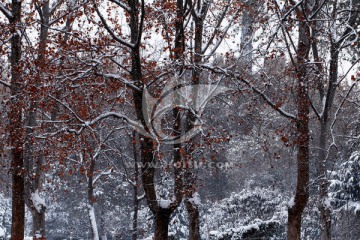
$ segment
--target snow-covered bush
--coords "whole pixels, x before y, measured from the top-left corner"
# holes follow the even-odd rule
[[[357,239],[360,234],[360,227],[359,223],[360,215],[360,151],[353,152],[349,159],[340,165],[340,166],[330,173],[329,197],[333,212],[334,232],[338,236],[345,239]]]
[[[349,160],[340,165],[339,170],[331,172],[330,189],[330,196],[333,204],[335,208],[343,208],[341,207],[350,208],[356,212],[360,211],[360,194],[360,152],[354,152],[349,159]]]
[[[0,240],[5,239],[6,235],[8,235],[10,232],[11,212],[11,199],[3,194],[0,194]]]
[[[234,193],[228,198],[224,199],[217,203],[207,203],[208,208],[204,215],[202,223],[203,239],[212,239],[217,240],[224,239],[229,239],[233,240],[238,239],[248,239],[256,237],[262,239],[270,239],[274,236],[274,239],[283,239],[285,232],[285,224],[287,216],[285,200],[280,192],[271,190],[264,188],[257,188],[253,189],[245,189],[239,193]]]

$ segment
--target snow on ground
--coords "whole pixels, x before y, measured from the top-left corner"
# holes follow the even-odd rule
[[[0,227],[0,237],[4,237],[5,235],[5,230],[4,229]]]

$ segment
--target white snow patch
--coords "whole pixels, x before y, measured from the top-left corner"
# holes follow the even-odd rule
[[[39,196],[38,190],[37,190],[33,193],[31,193],[31,199],[33,203],[34,206],[38,212],[42,212],[41,211],[43,207],[46,208],[46,204],[44,199]]]
[[[295,202],[294,197],[292,197],[287,204],[289,208],[292,208],[295,204]]]
[[[165,209],[168,208],[169,208],[169,207],[173,202],[173,201],[168,199],[164,199],[160,198],[162,199],[158,200],[158,203],[160,207]]]
[[[323,203],[324,205],[327,209],[331,209],[332,205],[331,207],[331,200],[328,198],[326,198]]]
[[[154,237],[150,236],[142,239],[139,240],[153,240],[153,238]]]
[[[194,192],[191,198],[189,198],[189,200],[192,204],[196,206],[200,206],[201,205],[201,201],[200,196],[198,192]]]
[[[1,226],[0,229],[0,237],[5,237],[5,231]]]
[[[350,211],[354,211],[354,214],[356,214],[360,212],[360,204],[359,202],[349,201],[346,207],[345,208],[345,209]]]
[[[218,231],[210,231],[209,234],[211,236],[215,236],[219,235],[220,232]]]

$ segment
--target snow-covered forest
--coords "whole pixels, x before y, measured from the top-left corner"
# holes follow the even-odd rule
[[[0,239],[61,240],[65,239],[120,240],[195,240],[286,239],[356,240],[360,238],[360,10],[360,0],[40,0],[0,0],[0,207]]]

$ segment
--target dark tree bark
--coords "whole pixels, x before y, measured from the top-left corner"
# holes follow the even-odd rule
[[[154,239],[168,239],[168,225],[171,213],[178,207],[182,200],[182,179],[181,170],[177,169],[174,170],[174,199],[168,208],[164,208],[159,205],[155,188],[155,170],[154,166],[155,160],[155,148],[153,140],[149,137],[143,135],[139,142],[140,154],[139,159],[141,162],[141,178],[147,203],[155,218],[155,232]],[[95,4],[94,5],[95,9],[101,20],[106,30],[110,33],[114,40],[129,49],[131,64],[130,76],[133,83],[132,87],[133,91],[133,98],[136,116],[145,128],[147,127],[143,113],[143,90],[145,86],[142,69],[141,48],[142,33],[144,29],[145,7],[145,0],[128,0],[127,3],[128,8],[123,8],[127,13],[129,17],[130,43],[117,37],[111,29]],[[184,14],[176,20],[181,22],[181,24],[177,23],[177,38],[182,44],[180,54],[184,51],[184,38],[180,31],[183,33],[183,22]],[[174,151],[174,165],[181,161],[180,149]],[[182,0],[178,0],[177,3],[185,7]],[[179,48],[175,51],[178,55]],[[184,10],[181,14],[185,12]]]
[[[143,139],[140,143],[140,151],[141,155],[140,157],[142,164],[142,181],[145,194],[148,205],[155,217],[155,232],[154,237],[155,239],[164,240],[168,239],[168,226],[171,213],[180,205],[182,198],[182,178],[179,171],[175,170],[174,173],[175,187],[174,191],[175,201],[167,208],[163,208],[158,205],[157,197],[154,180],[155,174],[155,169],[152,163],[155,161],[154,154],[155,150],[153,140],[143,135]],[[129,0],[129,5],[131,9],[130,13],[131,44],[134,44],[131,50],[131,57],[132,61],[131,68],[131,73],[132,79],[140,89],[143,89],[142,77],[143,79],[142,71],[142,67],[140,53],[140,45],[143,28],[143,23],[145,12],[144,5],[144,1],[141,2]],[[144,127],[146,125],[145,120],[142,113],[143,93],[139,91],[133,90],[133,97],[137,116],[141,121]],[[175,154],[175,156],[180,156],[180,152]],[[174,158],[175,164],[178,160]],[[142,14],[138,14],[140,10]],[[182,0],[177,1],[182,3]]]
[[[34,138],[34,129],[36,126],[37,113],[38,109],[38,104],[40,96],[37,91],[30,92],[29,97],[30,106],[27,115],[26,123],[28,127],[26,129],[24,155],[24,163],[27,173],[25,179],[25,201],[30,210],[31,210],[33,223],[33,233],[34,239],[46,239],[46,230],[45,217],[46,207],[42,206],[40,211],[35,206],[30,195],[36,192],[40,192],[41,188],[42,168],[44,157],[40,154],[35,153],[36,149],[36,142]],[[42,18],[41,19],[40,31],[38,47],[38,55],[35,64],[37,69],[37,73],[31,81],[35,87],[40,87],[43,80],[43,72],[46,67],[46,53],[48,34],[50,16],[49,7],[49,1],[47,0],[43,2],[42,7],[38,9],[39,14],[41,13]]]
[[[192,202],[187,199],[186,198],[185,203],[188,215],[189,221],[189,240],[200,240],[200,216],[198,206]]]
[[[12,183],[12,216],[11,239],[16,240],[23,240],[24,236],[25,203],[24,194],[24,174],[23,137],[22,114],[23,104],[22,87],[21,53],[22,49],[21,44],[20,28],[21,22],[21,1],[12,0],[12,16],[9,20],[11,28],[11,32],[12,36],[11,41],[11,54],[10,58],[11,64],[11,99],[9,117],[9,134],[10,132],[9,143],[12,148],[11,153]]]
[[[310,30],[307,22],[302,18],[299,22],[299,34],[297,54],[297,63],[296,68],[298,85],[297,88],[297,118],[296,122],[297,134],[297,145],[298,149],[297,156],[297,183],[293,206],[289,206],[288,211],[288,239],[297,240],[301,240],[301,220],[304,209],[308,201],[309,193],[308,189],[309,179],[309,116],[310,102],[308,92],[309,85],[307,71],[307,64],[310,46]]]
[[[170,218],[171,213],[172,211],[170,209],[166,208],[160,208],[157,212],[155,216],[155,230],[154,239],[163,240],[167,240],[168,238],[168,229]]]
[[[195,202],[191,200],[196,192],[197,187],[196,174],[194,167],[197,160],[195,156],[196,148],[200,141],[199,134],[190,139],[186,144],[186,168],[184,174],[184,185],[185,205],[188,213],[189,233],[189,240],[200,240],[200,229],[199,206]],[[204,20],[206,18],[211,2],[205,1],[201,3],[201,1],[196,1],[194,5],[190,0],[189,5],[193,6],[192,13],[195,25],[194,44],[194,55],[193,60],[194,66],[192,73],[192,79],[191,84],[196,85],[200,84],[201,71],[198,66],[202,61],[203,51],[202,46],[203,42]],[[193,114],[189,113],[186,118],[186,131],[190,131],[194,127],[194,123],[197,119]],[[197,93],[197,88],[192,88],[195,90],[192,94],[194,100],[197,99],[198,91]],[[196,14],[197,11],[200,15]]]

